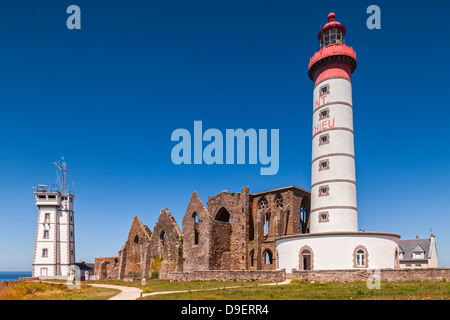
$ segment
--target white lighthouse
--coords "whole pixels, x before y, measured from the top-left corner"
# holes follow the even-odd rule
[[[352,48],[345,45],[345,27],[335,20],[335,13],[330,13],[328,17],[329,22],[319,31],[320,50],[314,54],[309,63],[309,78],[314,81],[313,102],[312,162],[311,175],[311,233],[331,231],[358,231],[357,214],[353,118],[352,91],[351,75],[356,68],[356,53]]]
[[[358,231],[358,214],[357,210],[354,141],[352,89],[352,74],[356,68],[356,52],[345,44],[346,28],[335,20],[335,14],[331,12],[328,16],[328,23],[319,31],[318,38],[321,48],[311,57],[308,68],[308,74],[313,83],[313,112],[311,184],[310,233],[279,237],[275,239],[278,261],[278,269],[293,270],[322,270],[384,268],[399,268],[398,234],[379,232]]]
[[[34,187],[34,191],[36,203],[39,209],[38,214],[35,245],[33,263],[32,269],[33,277],[46,276],[51,277],[68,276],[70,272],[70,267],[75,264],[74,212],[73,210],[74,200],[74,195],[67,187],[66,179],[67,175],[67,165],[63,157],[60,163],[54,163],[61,173],[61,181],[60,186],[54,186],[40,185]]]

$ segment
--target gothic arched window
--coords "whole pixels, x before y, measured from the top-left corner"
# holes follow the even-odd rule
[[[226,222],[230,222],[230,214],[223,206],[218,212],[216,215],[216,216],[215,220],[220,221]]]
[[[269,234],[270,222],[270,214],[268,211],[264,216],[264,235],[268,235]]]
[[[258,204],[258,209],[264,212],[268,210],[269,207],[268,202],[264,197],[262,198],[261,198]]]
[[[167,238],[167,233],[166,235],[165,231],[162,231],[160,234],[160,241],[163,246],[166,244]]]
[[[199,241],[198,221],[198,216],[196,212],[194,212],[192,216],[194,220],[194,245],[197,245]]]
[[[278,194],[275,199],[276,207],[279,208],[283,208],[283,197],[279,194]]]
[[[272,264],[273,259],[273,255],[271,251],[267,249],[267,250],[264,251],[264,258],[265,264]]]
[[[307,233],[308,231],[308,222],[309,218],[307,210],[303,202],[301,205],[300,213],[300,217],[301,231],[303,233]]]

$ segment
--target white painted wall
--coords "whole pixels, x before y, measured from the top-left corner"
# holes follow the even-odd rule
[[[287,273],[294,269],[299,269],[299,253],[301,248],[306,245],[312,249],[313,253],[313,270],[354,269],[353,264],[353,253],[355,248],[360,245],[366,247],[368,252],[368,268],[395,268],[395,249],[398,248],[398,238],[394,236],[381,235],[377,236],[371,235],[366,235],[362,232],[358,234],[348,235],[327,235],[298,237],[276,240],[276,248],[279,258],[278,269],[286,269]]]
[[[313,101],[314,110],[313,117],[312,161],[311,168],[311,222],[310,227],[311,233],[334,231],[358,231],[356,192],[356,182],[354,152],[353,115],[353,108],[346,103],[352,104],[352,91],[350,81],[342,79],[328,79],[315,87]],[[329,215],[329,222],[319,222],[318,215],[326,210]],[[320,171],[319,162],[325,159],[329,160],[329,169]],[[329,186],[329,194],[325,196],[319,196],[319,189],[323,186]],[[330,118],[319,120],[319,115],[324,109],[328,109]],[[320,136],[328,133],[330,143],[320,144]],[[321,88],[329,85],[329,94],[320,96]],[[335,124],[331,129],[323,128],[322,123],[327,123],[328,128]],[[346,156],[338,154],[346,154]]]
[[[335,153],[343,153],[350,154],[354,155],[354,146],[353,141],[354,137],[352,132],[346,131],[336,130],[332,130],[325,133],[329,133],[330,143],[324,144],[319,147],[319,138],[321,134],[316,135],[312,140],[312,160],[318,157],[326,154]]]
[[[335,119],[331,122],[337,127],[345,127],[353,130],[353,112],[351,107],[345,104],[332,104],[316,110],[313,114],[313,129],[317,126],[321,122]],[[320,120],[321,111],[325,111],[323,110],[328,109],[329,118],[324,118]],[[340,118],[335,118],[338,116]]]
[[[352,86],[350,81],[343,79],[329,79],[322,82],[315,87],[313,92],[314,98],[319,98],[319,91],[321,87],[325,85],[330,84],[330,92],[328,95],[329,100],[334,101],[341,101],[346,102],[352,104]]]
[[[430,252],[431,256],[428,262],[428,267],[432,268],[437,267],[438,267],[438,260],[436,244],[435,240],[435,236],[432,235],[430,238]]]
[[[357,213],[356,212],[348,214],[353,210],[349,209],[328,209],[324,210],[320,210],[312,212],[310,217],[315,220],[315,233],[332,232],[337,230],[342,231],[350,231],[352,232],[357,231],[358,223]],[[328,216],[329,222],[319,222],[319,215],[323,212],[328,212]],[[312,223],[313,220],[311,220],[311,225]]]
[[[73,209],[73,198],[71,202],[68,195],[66,200],[62,200],[65,196],[61,197],[58,193],[55,200],[43,199],[36,197],[36,204],[42,207],[38,213],[38,221],[36,229],[36,233],[35,252],[33,262],[33,276],[40,276],[42,268],[47,268],[47,276],[68,276],[69,265],[75,263],[74,224],[74,220],[70,221],[71,210]],[[46,257],[42,257],[42,251],[45,247],[48,252]],[[44,238],[44,230],[49,230],[49,235],[48,239]],[[50,214],[50,220],[46,222],[45,217],[46,213]]]
[[[319,181],[337,179],[344,179],[356,181],[355,172],[355,159],[347,156],[330,156],[316,161],[312,162],[311,170],[317,171],[312,178],[311,184],[314,185]],[[324,160],[329,159],[329,165],[330,169],[324,170],[319,170],[319,163]],[[339,173],[332,169],[339,166]]]

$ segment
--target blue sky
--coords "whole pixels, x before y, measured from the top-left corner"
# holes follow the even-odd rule
[[[69,165],[69,181],[75,184],[76,258],[93,262],[96,256],[115,256],[126,240],[133,217],[137,215],[153,230],[161,208],[168,208],[180,225],[192,193],[195,189],[206,204],[207,197],[224,190],[239,192],[243,186],[249,186],[251,193],[290,185],[310,189],[312,113],[312,83],[307,74],[308,59],[319,49],[317,35],[332,6],[337,20],[347,27],[346,43],[357,51],[358,66],[353,76],[353,99],[359,227],[367,231],[399,232],[403,239],[436,235],[440,266],[450,266],[450,196],[450,145],[447,127],[450,41],[441,32],[446,29],[450,4],[446,1],[326,1],[216,0],[76,1],[18,1],[0,3],[0,270],[31,270],[37,213],[32,190],[34,185],[55,183],[56,177],[52,163],[64,155]],[[280,129],[280,167],[277,175],[260,176],[260,165],[174,165],[171,160],[171,133],[179,127],[192,131],[195,120],[202,120],[204,129]],[[71,3],[81,7],[81,30],[68,30],[66,9]],[[366,9],[371,3],[381,7],[381,30],[368,30]]]

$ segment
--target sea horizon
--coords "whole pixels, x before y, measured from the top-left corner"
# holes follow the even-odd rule
[[[27,277],[31,277],[32,275],[32,271],[0,271],[0,282],[7,281],[17,281],[18,278]]]

